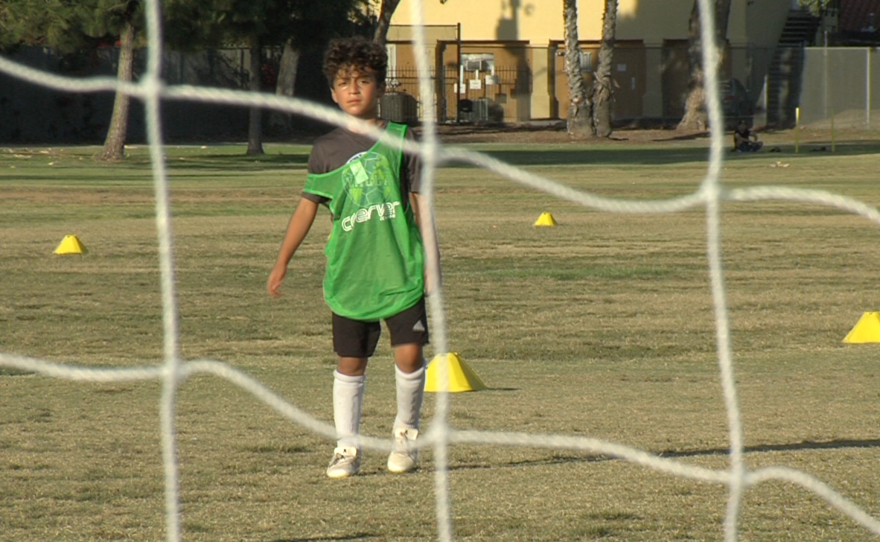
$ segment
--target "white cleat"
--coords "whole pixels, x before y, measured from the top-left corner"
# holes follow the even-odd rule
[[[419,433],[417,429],[398,428],[393,431],[393,438],[392,451],[388,458],[387,465],[388,470],[393,473],[407,473],[416,469],[418,457],[418,450],[414,445]]]
[[[357,448],[351,447],[342,448],[338,447],[334,451],[334,456],[327,468],[326,473],[328,477],[336,479],[349,477],[357,473],[359,469],[361,461],[361,453]]]

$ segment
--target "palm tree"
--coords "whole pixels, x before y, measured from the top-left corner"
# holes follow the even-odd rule
[[[570,99],[567,121],[567,131],[571,137],[585,138],[592,135],[591,115],[592,105],[586,90],[586,86],[581,67],[581,53],[579,45],[578,29],[577,0],[563,0],[563,4],[565,32],[564,36],[565,44],[565,70],[568,80]]]
[[[700,17],[699,0],[695,0],[689,23],[689,39],[688,54],[690,66],[690,76],[689,91],[685,106],[685,113],[678,126],[679,129],[704,131],[708,126],[708,116],[704,106],[705,100],[705,75],[702,63],[702,44],[701,33],[702,27]],[[717,65],[705,68],[717,70],[723,63],[727,31],[731,4],[731,0],[715,0],[714,10],[715,18],[715,31],[714,40],[719,52]]]
[[[602,40],[598,57],[598,66],[594,79],[592,93],[593,115],[593,127],[595,135],[602,137],[609,137],[612,132],[611,120],[612,78],[612,64],[615,41],[618,4],[618,0],[606,0],[603,22]]]

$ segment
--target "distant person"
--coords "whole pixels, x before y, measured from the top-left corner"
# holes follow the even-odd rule
[[[763,143],[758,140],[758,136],[751,131],[746,120],[740,120],[734,132],[734,151],[745,152],[755,152],[759,150],[763,147]]]
[[[386,142],[378,142],[353,124],[316,139],[308,163],[308,177],[266,285],[270,295],[277,297],[290,261],[310,229],[322,204],[330,210],[333,228],[325,248],[327,263],[323,285],[324,297],[332,312],[333,347],[338,357],[333,386],[333,408],[337,442],[326,475],[332,478],[344,478],[357,474],[363,457],[358,441],[367,364],[375,349],[381,332],[380,321],[386,321],[395,360],[397,414],[392,427],[392,451],[386,463],[390,473],[407,473],[417,467],[417,437],[426,376],[423,349],[429,339],[425,295],[434,281],[426,275],[425,250],[439,257],[429,209],[420,194],[419,159]],[[392,138],[414,140],[414,134],[404,125],[378,119],[378,103],[385,90],[387,59],[385,47],[359,37],[333,41],[324,58],[324,69],[333,99],[346,114],[384,130]],[[423,237],[435,240],[429,247],[424,244]]]

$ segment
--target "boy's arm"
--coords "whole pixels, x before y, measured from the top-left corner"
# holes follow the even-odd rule
[[[268,293],[274,297],[279,297],[281,284],[286,274],[289,262],[309,231],[316,217],[319,204],[313,201],[302,197],[290,221],[275,264],[268,278],[267,287]]]
[[[440,267],[440,256],[435,224],[433,216],[425,198],[417,193],[412,193],[411,197],[415,220],[419,228],[423,241],[426,258],[425,267],[425,277],[426,295],[430,295],[439,289],[442,284],[442,271]],[[439,273],[435,276],[433,272],[435,265]]]

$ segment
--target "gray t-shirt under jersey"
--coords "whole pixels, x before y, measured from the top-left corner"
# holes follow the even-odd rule
[[[313,174],[323,174],[339,168],[376,145],[376,140],[369,136],[352,132],[343,128],[338,128],[315,140],[308,162],[308,173]],[[403,157],[400,172],[400,182],[403,202],[409,202],[409,193],[420,193],[420,161],[417,155],[406,153]],[[320,204],[326,203],[327,199],[317,195],[303,192],[302,197]],[[411,141],[417,141],[417,137],[412,129],[408,127],[405,138]],[[383,120],[382,128],[386,126]]]

